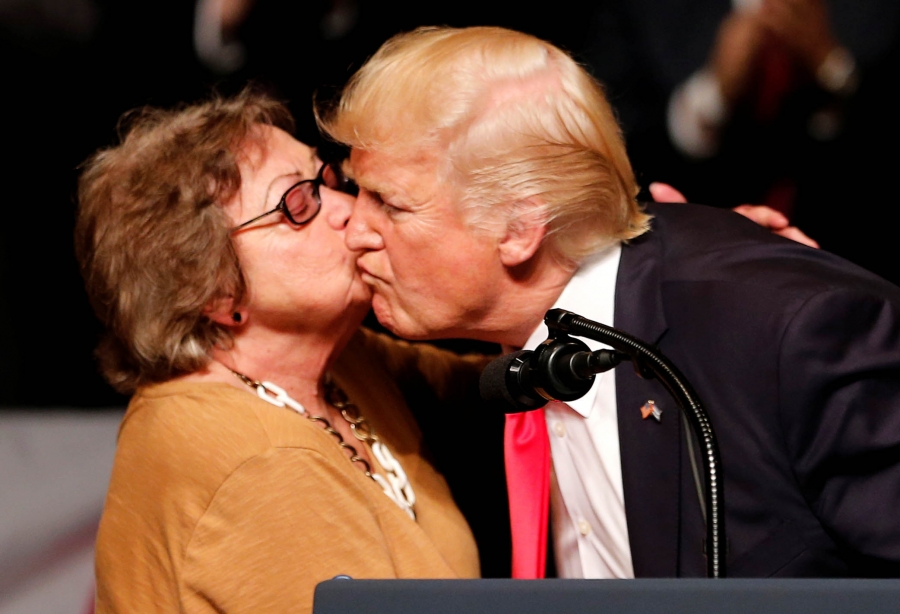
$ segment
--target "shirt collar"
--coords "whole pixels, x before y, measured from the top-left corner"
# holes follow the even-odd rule
[[[552,307],[559,308],[573,312],[586,318],[609,326],[613,326],[616,281],[621,252],[621,244],[617,243],[603,251],[588,257],[578,269]],[[601,377],[613,377],[613,370],[597,375],[594,386],[582,398],[566,403],[575,411],[586,418],[591,414],[598,388],[597,384]],[[548,330],[543,321],[529,338],[523,349],[533,350],[548,337]],[[610,346],[586,338],[579,338],[593,351]]]

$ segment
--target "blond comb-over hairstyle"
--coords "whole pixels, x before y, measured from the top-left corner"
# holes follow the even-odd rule
[[[119,123],[119,144],[96,153],[84,163],[78,186],[75,251],[93,309],[107,331],[97,350],[101,371],[115,389],[131,394],[137,387],[199,370],[210,361],[209,352],[216,344],[231,342],[230,331],[205,317],[204,310],[214,300],[230,297],[239,304],[247,288],[230,235],[230,223],[222,206],[238,193],[242,181],[238,164],[248,147],[265,147],[258,128],[262,124],[293,131],[293,119],[284,105],[248,88],[240,94],[175,109],[142,108],[126,114]]]
[[[498,27],[448,28],[426,27],[392,37],[353,77],[335,104],[320,104],[316,110],[320,128],[334,140],[361,150],[400,156],[428,150],[440,152],[445,162],[437,177],[456,193],[474,228],[501,209],[514,216],[518,204],[541,202],[549,229],[548,238],[558,255],[575,263],[617,241],[629,241],[647,230],[649,218],[635,201],[638,189],[616,119],[599,83],[559,48],[532,36]]]

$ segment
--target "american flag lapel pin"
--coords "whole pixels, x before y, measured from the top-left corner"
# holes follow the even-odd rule
[[[656,404],[654,400],[648,400],[640,409],[642,417],[645,421],[648,417],[652,416],[657,422],[661,422],[662,411]]]

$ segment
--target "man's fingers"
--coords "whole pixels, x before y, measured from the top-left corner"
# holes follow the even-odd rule
[[[794,226],[789,226],[788,218],[780,212],[767,206],[745,204],[734,208],[734,211],[779,235],[816,249],[820,247],[818,243]]]
[[[659,182],[654,182],[649,185],[649,191],[655,202],[686,203],[687,201],[683,194],[670,185]]]
[[[797,227],[790,226],[774,232],[777,234],[813,248],[819,249],[819,244],[814,240],[798,229]]]
[[[779,230],[787,227],[789,222],[786,216],[776,210],[764,205],[753,205],[745,204],[735,207],[733,210],[762,226],[774,230]]]
[[[768,206],[744,204],[736,207],[733,210],[774,233],[808,246],[819,249],[819,245],[816,241],[805,234],[797,228],[789,225],[789,220],[784,214]],[[686,198],[678,190],[667,184],[659,182],[652,182],[648,188],[655,202],[680,203],[687,202]]]

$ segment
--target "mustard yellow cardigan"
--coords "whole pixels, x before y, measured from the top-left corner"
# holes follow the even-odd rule
[[[478,558],[471,532],[451,497],[446,482],[423,456],[421,435],[404,397],[406,389],[426,386],[451,408],[461,390],[470,390],[483,362],[474,357],[461,358],[425,345],[412,345],[363,331],[354,338],[334,369],[334,378],[402,464],[415,490],[417,521],[413,521],[344,455],[331,435],[292,410],[278,408],[245,391],[224,384],[172,382],[142,388],[132,399],[120,428],[112,476],[96,543],[97,614],[147,612],[311,612],[315,584],[343,573],[355,578],[471,578],[479,576]]]

